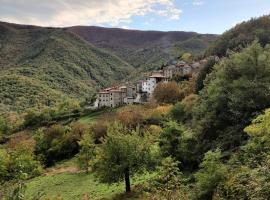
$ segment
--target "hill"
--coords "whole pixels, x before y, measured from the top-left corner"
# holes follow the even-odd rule
[[[44,28],[32,26],[26,26],[4,23],[0,23],[0,89],[0,111],[22,111],[27,108],[49,106],[54,105],[64,100],[79,99],[91,95],[98,86],[103,87],[124,79],[134,69],[129,64],[123,61],[116,56],[97,48],[87,43],[83,40],[71,33],[59,28]]]
[[[221,57],[226,55],[227,50],[230,50],[237,51],[245,47],[249,44],[256,39],[260,42],[260,44],[264,46],[270,42],[270,17],[268,14],[267,16],[263,16],[258,18],[253,18],[249,21],[243,22],[237,25],[233,28],[227,31],[218,38],[214,43],[210,45],[206,52],[207,55],[217,55]]]
[[[203,53],[210,43],[216,39],[217,35],[205,34],[200,34],[193,32],[174,31],[170,32],[152,31],[148,31],[128,30],[116,28],[105,28],[92,26],[88,27],[84,26],[77,26],[75,27],[68,28],[68,31],[74,33],[96,46],[107,50],[115,54],[136,68],[140,71],[145,71],[159,67],[162,64],[167,62],[168,60],[173,59],[182,53],[188,51],[197,54]]]

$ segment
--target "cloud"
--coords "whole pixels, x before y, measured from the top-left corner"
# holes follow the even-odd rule
[[[30,24],[44,26],[60,26],[60,27],[76,25],[107,25],[116,26],[120,24],[128,24],[132,22],[132,16],[143,16],[150,14],[163,17],[170,20],[179,20],[182,11],[174,5],[173,0],[75,0],[13,0],[15,1],[7,0],[0,0],[0,20],[5,21],[24,24]]]
[[[200,6],[204,4],[204,2],[202,1],[196,1],[198,0],[192,2],[194,3],[191,3],[195,6]]]

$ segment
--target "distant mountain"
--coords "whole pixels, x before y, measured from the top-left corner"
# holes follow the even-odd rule
[[[173,59],[181,54],[181,52],[191,52],[197,54],[203,53],[210,43],[216,39],[217,39],[217,35],[205,34],[200,34],[193,32],[171,31],[173,32],[148,31],[128,30],[116,28],[106,28],[91,26],[90,27],[84,26],[78,26],[74,27],[68,28],[69,31],[79,36],[97,47],[105,49],[115,54],[136,68],[141,71],[145,71],[159,67],[162,63],[166,63],[169,59]]]
[[[142,76],[143,72],[160,67],[162,63],[166,63],[170,58],[174,58],[182,52],[187,51],[198,53],[203,52],[212,40],[216,39],[216,35],[203,35],[192,32],[170,32],[148,31],[141,31],[95,27],[46,28],[28,25],[20,25],[0,22],[0,112],[5,111],[23,111],[28,108],[50,106],[55,105],[65,100],[82,99],[93,94],[97,88],[106,86],[135,77]]]
[[[24,26],[5,23],[0,23],[0,111],[14,110],[19,111],[32,107],[48,105],[54,105],[66,99],[79,99],[91,95],[97,86],[106,86],[126,78],[132,71],[133,67],[116,56],[110,54],[87,43],[78,37],[62,29],[54,28],[45,28],[30,26]]]
[[[260,42],[263,46],[270,43],[270,16],[266,15],[258,18],[254,18],[248,21],[240,23],[233,28],[227,31],[223,34],[213,43],[209,47],[206,52],[207,55],[212,55],[225,56],[227,51],[230,50],[237,51],[245,47],[249,44],[256,39]]]

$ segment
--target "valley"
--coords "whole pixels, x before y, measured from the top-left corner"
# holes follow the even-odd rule
[[[22,25],[0,22],[0,199],[7,200],[125,200],[129,199],[138,200],[241,200],[268,199],[270,195],[269,185],[270,181],[270,47],[270,16],[266,15],[240,23],[221,35],[201,34],[193,32],[180,32],[142,31],[90,26],[79,26],[56,28]]]

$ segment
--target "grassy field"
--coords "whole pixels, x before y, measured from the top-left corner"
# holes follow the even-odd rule
[[[91,124],[95,122],[102,117],[103,114],[112,112],[116,112],[119,108],[104,108],[104,109],[97,111],[94,112],[89,114],[89,115],[84,116],[79,119],[78,122],[87,124]]]
[[[95,178],[93,174],[79,173],[62,173],[49,176],[43,176],[37,177],[31,180],[27,183],[26,198],[29,199],[39,193],[44,194],[43,199],[50,199],[55,198],[59,196],[65,200],[69,200],[82,199],[86,194],[90,200],[105,199],[112,199],[116,196],[124,192],[124,183],[114,184],[110,185],[99,183]],[[155,174],[150,174],[149,173],[139,176],[137,176],[131,180],[132,186],[146,181],[151,179]]]
[[[91,124],[93,123],[101,117],[103,113],[104,115],[105,111],[101,110],[101,111],[94,112],[90,114],[79,119],[78,122],[87,124]]]

